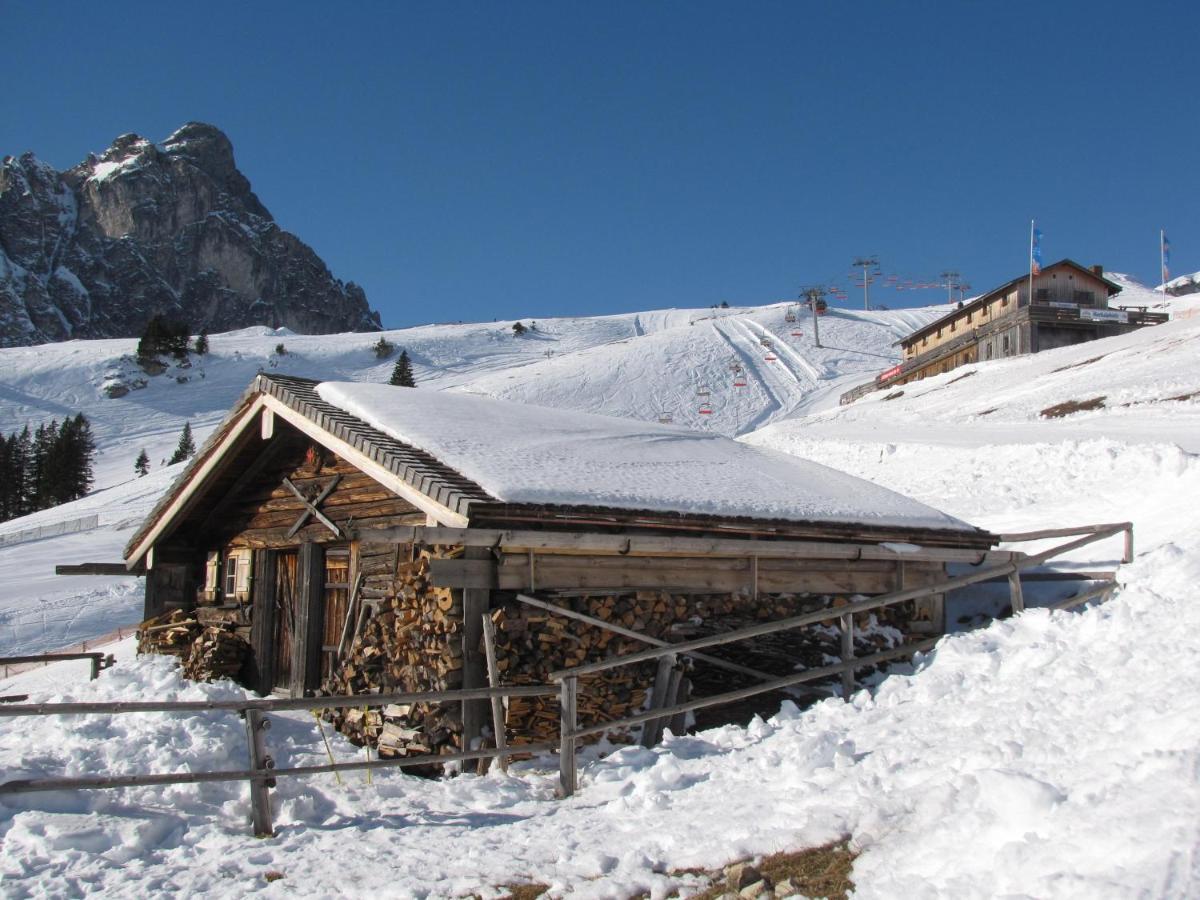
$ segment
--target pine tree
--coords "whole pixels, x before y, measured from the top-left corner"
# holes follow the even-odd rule
[[[202,329],[196,339],[194,350],[197,355],[206,355],[209,351],[209,343],[207,329]]]
[[[519,321],[513,324],[512,329],[514,336],[519,336],[524,335],[527,330],[525,326]]]
[[[67,500],[74,500],[86,496],[94,481],[94,472],[93,465],[96,449],[89,420],[80,412],[71,422],[68,430],[69,442],[66,448],[68,491]],[[64,428],[68,425],[64,421]]]
[[[172,465],[186,460],[195,454],[195,446],[190,427],[190,422],[186,422],[181,433],[178,446],[168,461],[168,465]]]
[[[148,474],[150,470],[150,461],[145,449],[142,448],[135,462],[134,470],[138,477],[142,477]]]
[[[14,488],[17,500],[14,515],[21,516],[33,511],[34,478],[33,471],[33,442],[29,427],[27,423],[13,443],[13,465],[17,480]]]
[[[411,362],[406,350],[402,350],[394,366],[389,382],[393,386],[415,387],[415,381],[411,365]]]

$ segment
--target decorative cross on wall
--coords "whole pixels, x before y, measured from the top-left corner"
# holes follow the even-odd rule
[[[333,476],[329,482],[322,488],[314,500],[310,501],[298,487],[286,477],[282,481],[304,505],[305,509],[287,533],[288,538],[304,527],[310,517],[314,517],[332,531],[335,536],[340,538],[343,536],[338,526],[320,511],[319,506],[335,489],[341,478],[341,474]]]

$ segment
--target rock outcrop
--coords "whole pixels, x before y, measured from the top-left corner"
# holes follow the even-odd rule
[[[28,154],[0,160],[0,347],[71,339],[136,336],[155,313],[188,322],[193,330],[222,331],[259,324],[307,333],[379,330],[380,322],[359,286],[336,279],[312,249],[278,226],[235,164],[230,140],[214,126],[189,122],[159,145],[133,134],[120,136],[100,157],[94,155],[64,173]]]

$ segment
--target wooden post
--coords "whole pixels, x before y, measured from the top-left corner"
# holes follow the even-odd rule
[[[676,704],[690,702],[692,686],[690,678],[682,677],[674,700]],[[686,733],[688,712],[680,712],[671,718],[669,726],[673,734],[682,735]]]
[[[1132,523],[1125,529],[1124,544],[1124,553],[1122,562],[1127,564],[1134,562],[1134,537]]]
[[[486,663],[481,647],[483,636],[482,620],[490,607],[490,590],[466,587],[462,592],[462,608],[463,622],[462,643],[463,657],[462,688],[474,688],[484,686],[486,679]],[[472,745],[482,734],[483,725],[487,718],[488,702],[481,700],[463,701],[462,710],[463,732],[463,750],[472,749]],[[490,551],[485,548],[465,548],[464,559],[491,559]]]
[[[245,711],[245,715],[251,772],[274,768],[274,760],[266,753],[265,733],[270,727],[270,722],[261,710],[251,709]],[[250,778],[250,794],[253,830],[255,837],[266,837],[273,836],[273,827],[270,803],[270,787],[273,786],[274,779],[259,776]]]
[[[489,614],[485,612],[481,618],[489,687],[496,688],[500,686],[500,681],[496,655],[494,624]],[[502,699],[497,695],[490,700],[496,749],[503,752],[507,747],[505,717]],[[496,761],[502,771],[507,771],[508,759],[505,753],[501,752],[496,756]]]
[[[259,550],[254,553],[254,573],[251,588],[252,603],[251,608],[251,662],[253,675],[251,686],[259,695],[268,695],[274,688],[275,683],[276,581],[276,551]]]
[[[854,650],[853,615],[847,614],[840,616],[839,621],[841,633],[841,658],[843,663],[850,663],[854,658]],[[842,696],[844,700],[849,701],[855,689],[855,673],[851,667],[842,672],[841,677]]]
[[[659,659],[650,701],[652,708],[666,708],[671,704],[667,695],[670,685],[672,671],[676,664],[676,655],[672,653],[663,655]],[[653,719],[646,722],[643,726],[642,743],[644,747],[650,748],[656,745],[661,737],[662,719]]]
[[[576,745],[575,731],[577,727],[577,701],[578,679],[574,676],[566,676],[561,680],[560,699],[560,744],[559,753],[560,775],[560,789],[563,797],[573,796],[577,787],[577,770],[575,753]]]
[[[1014,571],[1009,576],[1009,581],[1011,601],[1012,614],[1022,613],[1025,609],[1023,594],[1019,571]]]
[[[96,680],[99,676],[101,668],[102,656],[103,655],[98,654],[91,656],[91,669],[90,680]]]

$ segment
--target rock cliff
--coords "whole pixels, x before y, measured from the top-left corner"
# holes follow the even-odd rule
[[[336,279],[312,249],[278,226],[235,164],[231,141],[214,126],[189,122],[159,145],[133,134],[120,136],[101,156],[91,155],[76,167],[60,173],[30,153],[0,160],[0,347],[82,338],[137,336],[152,315],[162,314],[214,332],[261,324],[307,333],[379,330],[380,322],[359,286]]]

